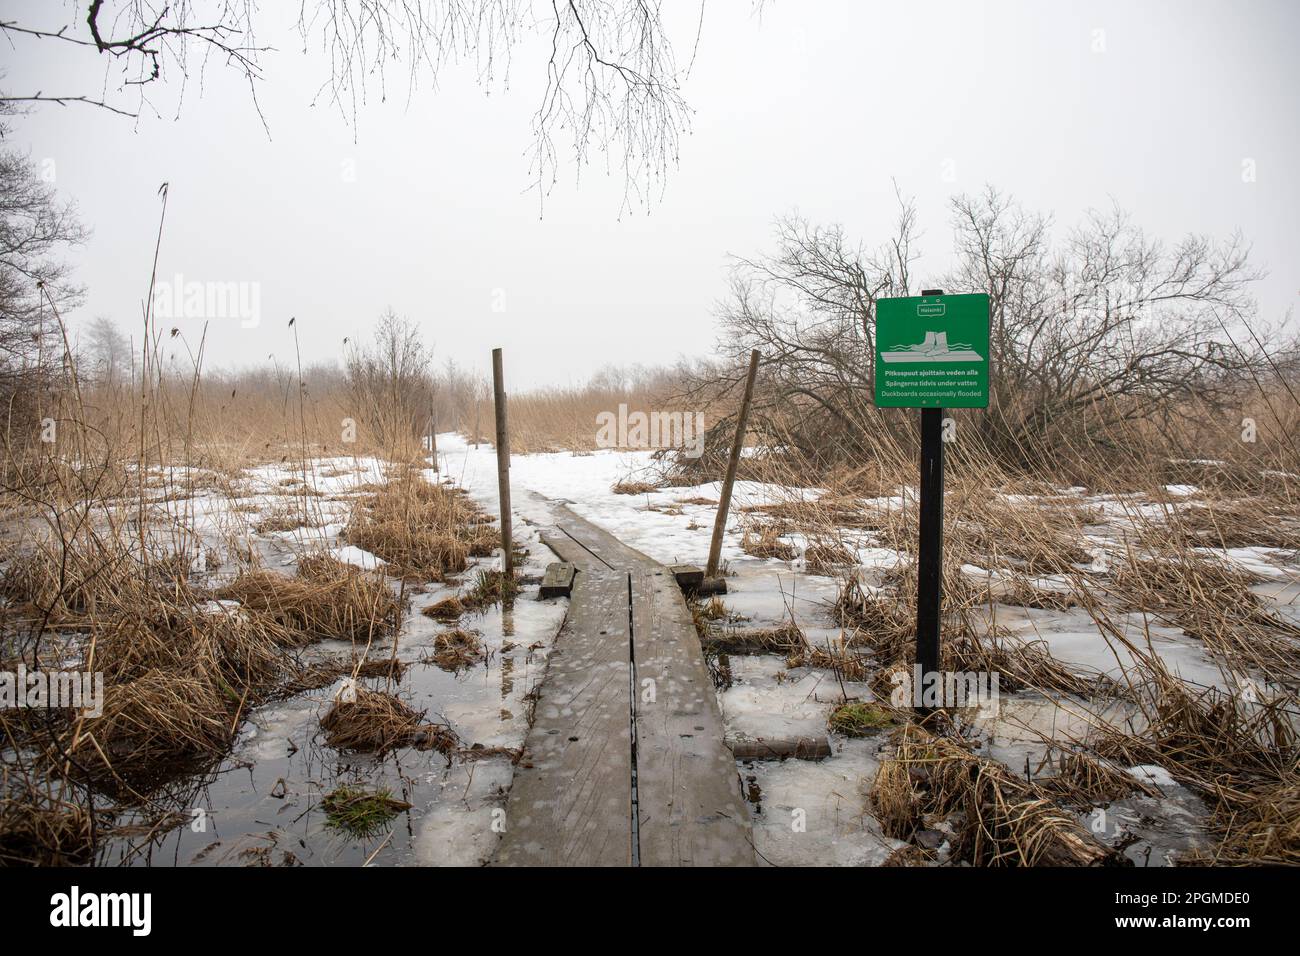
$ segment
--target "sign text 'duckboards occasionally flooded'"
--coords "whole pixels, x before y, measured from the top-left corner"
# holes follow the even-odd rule
[[[877,407],[914,407],[987,408],[989,384],[989,296],[982,294],[936,295],[881,299],[876,301],[875,400]]]

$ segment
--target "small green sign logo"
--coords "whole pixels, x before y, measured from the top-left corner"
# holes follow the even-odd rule
[[[989,355],[989,301],[987,293],[881,299],[876,302],[875,400],[878,407],[928,407],[983,408],[988,407]]]

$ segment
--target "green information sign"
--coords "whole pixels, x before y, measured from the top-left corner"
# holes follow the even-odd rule
[[[914,407],[984,408],[988,406],[990,317],[988,294],[958,294],[881,299],[876,302],[875,402],[878,407]]]

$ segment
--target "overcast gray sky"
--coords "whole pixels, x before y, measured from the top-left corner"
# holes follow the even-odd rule
[[[287,318],[297,316],[305,360],[336,358],[344,336],[363,337],[385,306],[418,321],[440,357],[487,370],[490,348],[504,345],[511,386],[578,383],[601,364],[660,363],[713,350],[713,306],[725,294],[728,254],[753,255],[771,248],[772,217],[796,210],[817,222],[838,222],[871,245],[887,238],[896,209],[891,178],[917,200],[923,232],[918,280],[942,273],[952,261],[947,198],[994,184],[1068,228],[1088,209],[1118,202],[1152,235],[1173,241],[1191,230],[1222,238],[1239,228],[1270,275],[1256,290],[1263,317],[1278,322],[1300,299],[1298,117],[1300,5],[1293,2],[889,2],[776,0],[755,16],[750,0],[708,0],[697,57],[683,91],[695,115],[662,200],[620,216],[624,178],[594,155],[578,183],[568,163],[542,209],[529,184],[529,123],[541,95],[545,49],[537,44],[516,51],[508,89],[483,94],[472,66],[446,69],[437,90],[421,89],[407,102],[404,77],[391,73],[389,101],[372,94],[354,129],[326,106],[309,106],[328,70],[318,55],[305,55],[291,27],[291,3],[266,4],[259,39],[274,46],[258,93],[271,138],[237,77],[210,65],[202,85],[192,80],[177,120],[171,95],[157,93],[165,117],[133,121],[84,106],[44,106],[15,122],[12,140],[54,173],[59,193],[76,201],[94,237],[72,257],[89,294],[77,320],[103,315],[136,332],[149,277],[162,181],[171,188],[159,273],[197,281],[260,283],[261,322],[252,329],[231,318],[210,323],[208,365],[243,365],[294,355]],[[46,42],[18,42],[0,53],[8,93],[96,92],[104,74],[94,56]],[[681,66],[690,59],[699,11],[697,0],[665,0]],[[64,4],[6,1],[0,17],[56,26],[68,20]],[[1245,161],[1253,161],[1254,182],[1242,180]],[[201,322],[179,322],[193,338]]]

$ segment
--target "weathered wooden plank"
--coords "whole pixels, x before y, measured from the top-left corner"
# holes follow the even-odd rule
[[[641,552],[625,544],[608,532],[579,516],[564,506],[558,506],[554,511],[557,527],[610,568],[626,570],[637,567],[652,566],[659,567],[658,562]]]
[[[539,532],[540,540],[563,561],[571,564],[579,571],[594,570],[611,570],[608,566],[567,535],[557,529]]]
[[[505,831],[494,861],[500,865],[591,866],[632,864],[630,681],[630,639],[628,621],[628,581],[626,573],[592,570],[577,575],[568,615],[549,659],[532,726],[507,800]]]
[[[708,653],[735,655],[789,654],[806,647],[806,639],[795,625],[787,623],[774,628],[747,629],[739,628],[713,629],[702,638],[703,649]]]
[[[817,761],[831,756],[830,740],[824,736],[813,737],[809,736],[781,738],[747,737],[738,736],[727,738],[727,744],[737,761],[760,761],[794,759]]]
[[[704,571],[697,566],[685,564],[670,565],[669,570],[674,576],[677,584],[683,593],[690,594],[697,590],[704,580]]]
[[[562,506],[553,511],[557,529],[541,533],[543,541],[564,561],[576,566],[571,612],[557,644],[557,655],[573,637],[565,632],[587,634],[587,643],[614,638],[625,655],[634,655],[637,699],[633,702],[624,686],[625,721],[619,732],[628,758],[626,787],[606,773],[599,789],[571,798],[571,803],[615,793],[625,805],[629,845],[635,840],[641,865],[751,865],[755,862],[748,818],[741,796],[734,758],[724,741],[722,722],[693,623],[673,572]],[[576,841],[564,835],[566,829],[604,825],[605,832],[589,840],[607,848],[616,841],[610,834],[613,804],[605,801],[602,822],[566,810],[554,791],[570,788],[571,773],[552,752],[555,736],[580,743],[543,708],[556,692],[553,681],[577,681],[600,660],[609,661],[609,647],[566,660],[553,654],[524,762],[517,773],[507,808],[507,831],[497,862],[569,864],[588,861],[562,848]],[[608,591],[610,580],[622,581],[622,624],[614,621],[619,603],[610,589],[602,599],[600,625],[592,629],[586,596],[594,585]],[[627,722],[634,712],[636,724],[637,804],[634,829],[630,789],[632,747]],[[522,831],[516,816],[533,810]],[[531,756],[534,749],[548,758],[540,762]],[[608,732],[615,722],[606,717],[602,724]],[[630,612],[633,632],[626,632]]]
[[[539,589],[539,598],[544,599],[559,597],[567,597],[571,595],[575,574],[575,567],[572,563],[564,562],[551,562],[547,567]]]
[[[734,757],[724,742],[723,724],[691,617],[671,572],[660,566],[632,571],[632,621],[636,685],[637,765],[640,863],[646,866],[708,865],[713,866],[753,865],[755,861],[748,815],[743,802]]]

